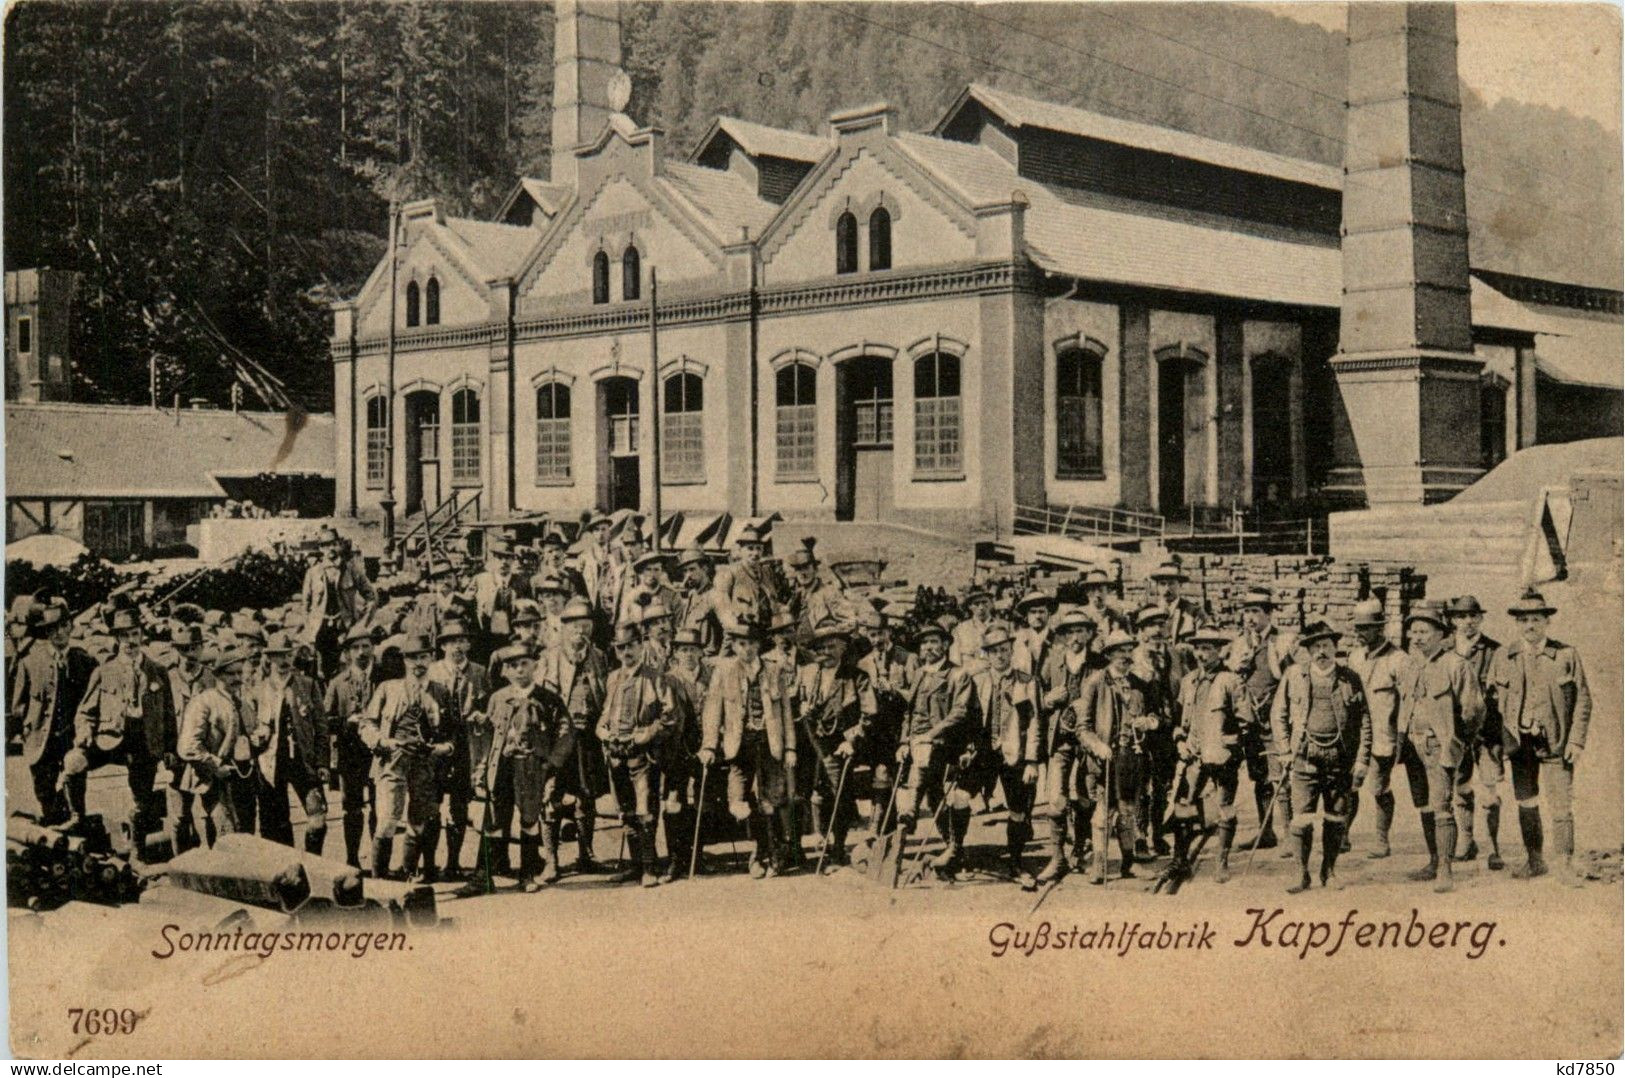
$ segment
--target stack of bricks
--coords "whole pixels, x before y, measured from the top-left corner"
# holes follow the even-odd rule
[[[1407,566],[1389,562],[1337,561],[1327,556],[1203,555],[1183,558],[1180,563],[1189,580],[1183,587],[1183,595],[1203,606],[1211,619],[1222,625],[1240,625],[1242,597],[1252,588],[1268,592],[1275,604],[1274,621],[1284,628],[1297,628],[1306,623],[1323,620],[1343,632],[1351,628],[1355,603],[1368,598],[1382,599],[1387,620],[1397,629],[1413,604],[1426,596],[1426,577]],[[1123,582],[1123,602],[1131,610],[1147,602],[1153,591],[1153,582],[1143,575],[1129,575]]]

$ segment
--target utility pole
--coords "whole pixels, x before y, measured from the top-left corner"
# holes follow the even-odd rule
[[[390,257],[387,352],[385,449],[385,494],[380,503],[385,515],[384,530],[386,556],[393,557],[395,499],[394,494],[396,433],[395,412],[396,408],[395,389],[398,253],[400,211],[398,198],[392,195],[390,205],[389,250]]]
[[[653,523],[652,552],[659,553],[661,549],[661,435],[660,427],[661,411],[661,387],[659,377],[659,359],[657,301],[658,287],[655,267],[651,266],[649,271],[650,283],[649,291],[650,363],[652,408],[651,413],[651,436],[653,479]]]

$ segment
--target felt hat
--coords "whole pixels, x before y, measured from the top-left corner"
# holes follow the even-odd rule
[[[1352,622],[1355,627],[1385,624],[1386,620],[1384,614],[1382,601],[1374,598],[1357,602],[1353,610]]]
[[[1136,646],[1138,642],[1134,637],[1125,631],[1118,629],[1111,632],[1105,639],[1101,646],[1101,652],[1105,655],[1124,647],[1132,648]]]
[[[593,613],[586,601],[578,598],[567,603],[559,615],[559,621],[566,622],[593,619]]]
[[[502,665],[518,660],[532,660],[536,658],[534,651],[529,646],[522,644],[512,644],[497,650],[493,655],[493,660]]]
[[[694,628],[684,628],[677,631],[672,637],[671,644],[673,648],[690,647],[698,648],[703,647],[703,641],[700,632]]]
[[[1447,605],[1447,614],[1452,615],[1481,615],[1486,612],[1475,595],[1468,594],[1452,598]]]
[[[1432,623],[1442,631],[1448,633],[1452,631],[1452,627],[1444,610],[1443,604],[1436,602],[1424,602],[1414,605],[1404,621],[1407,627],[1415,621],[1424,621]]]
[[[710,560],[704,551],[699,546],[690,546],[681,553],[677,561],[678,568],[685,569],[692,565],[708,565]]]
[[[466,627],[462,621],[455,619],[449,619],[441,625],[437,638],[437,644],[441,646],[453,641],[469,639],[469,634]]]
[[[1169,560],[1159,564],[1149,575],[1149,579],[1156,581],[1173,581],[1184,582],[1189,579],[1178,562]]]
[[[833,618],[826,618],[811,630],[809,639],[812,644],[816,645],[828,640],[837,639],[849,642],[853,634],[853,626],[848,622]]]
[[[428,637],[419,633],[410,633],[400,637],[399,647],[403,658],[421,654],[432,654],[434,649]]]
[[[1041,590],[1035,589],[1024,594],[1016,604],[1015,609],[1018,613],[1024,613],[1029,609],[1036,606],[1045,606],[1053,611],[1056,606],[1056,599],[1051,595]]]
[[[1002,646],[1013,644],[1015,639],[1013,635],[1005,628],[996,626],[984,634],[981,646],[982,651],[991,651]]]
[[[1168,612],[1165,608],[1155,605],[1142,606],[1135,614],[1134,622],[1137,629],[1158,622],[1165,622],[1168,618]]]
[[[1507,613],[1514,617],[1529,614],[1543,614],[1549,616],[1557,613],[1557,608],[1548,603],[1538,590],[1531,588],[1526,590],[1514,604],[1508,608]]]
[[[1306,648],[1320,640],[1329,639],[1336,641],[1341,635],[1337,630],[1333,628],[1325,621],[1317,621],[1305,625],[1298,635],[1298,644]]]
[[[1268,610],[1273,609],[1275,605],[1271,593],[1266,589],[1259,587],[1253,587],[1244,592],[1240,602],[1241,609],[1254,608],[1259,608]]]

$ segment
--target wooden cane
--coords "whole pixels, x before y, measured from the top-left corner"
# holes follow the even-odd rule
[[[695,874],[700,844],[706,781],[708,774],[708,764],[702,761],[702,772],[696,799],[696,818],[692,852],[688,875],[691,879]]]
[[[1302,746],[1294,749],[1282,771],[1282,775],[1270,804],[1266,818],[1260,822],[1260,837],[1267,822],[1273,820],[1274,809],[1289,784],[1291,768],[1296,761]],[[1239,878],[1245,880],[1256,858],[1259,846],[1259,841],[1255,838],[1246,863]],[[1285,841],[1288,836],[1281,836],[1281,840]]]
[[[841,811],[842,797],[847,776],[853,757],[849,754],[846,758],[837,787],[834,802],[831,811],[830,822],[823,833],[819,860],[815,869],[815,874],[821,874],[822,868],[825,862],[836,816]]]

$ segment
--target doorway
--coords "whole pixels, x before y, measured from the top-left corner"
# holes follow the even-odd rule
[[[611,377],[599,384],[600,441],[599,450],[599,505],[607,511],[640,508],[639,387],[637,380],[627,377]]]
[[[440,395],[433,390],[419,390],[408,394],[406,398],[406,455],[404,515],[408,516],[437,506],[441,499],[440,450]]]
[[[1252,359],[1252,411],[1253,503],[1259,505],[1288,500],[1292,497],[1291,365],[1289,360],[1279,356],[1261,355]]]
[[[838,520],[873,520],[889,516],[893,505],[893,472],[894,410],[892,360],[884,357],[864,356],[842,363],[837,370],[837,467],[836,516]]]

